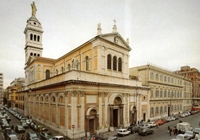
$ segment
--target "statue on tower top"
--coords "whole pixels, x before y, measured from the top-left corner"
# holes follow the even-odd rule
[[[37,9],[34,1],[31,5],[32,9],[32,16],[36,16],[36,13]]]

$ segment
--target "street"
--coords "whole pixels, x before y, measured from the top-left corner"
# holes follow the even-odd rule
[[[150,135],[145,136],[141,136],[137,134],[139,133],[131,134],[129,135],[124,137],[120,137],[120,140],[132,140],[137,138],[141,138],[143,140],[169,140],[176,137],[176,136],[172,134],[171,137],[167,132],[167,128],[169,125],[172,129],[179,121],[180,120],[184,122],[189,122],[193,128],[198,127],[199,127],[200,115],[200,113],[197,113],[197,114],[189,116],[184,118],[180,118],[179,120],[169,122],[162,125],[157,128],[152,128],[154,131],[154,133]],[[11,126],[13,124],[14,126],[21,123],[20,122],[20,121],[11,114],[8,111],[7,113],[11,118],[12,119],[10,123]],[[59,133],[47,127],[52,134],[55,135],[60,135]],[[0,140],[3,140],[3,130],[1,130],[2,133],[0,133]],[[25,132],[33,131],[33,130],[29,128],[25,130],[27,131]],[[22,134],[18,134],[19,139],[20,138]],[[23,133],[24,135],[27,133]],[[38,124],[37,121],[36,123]],[[110,134],[109,136],[111,136]]]
[[[17,118],[7,111],[6,111],[9,117],[10,115],[11,119],[11,120],[9,124],[10,124],[10,127],[13,123],[14,126],[21,124],[20,122],[21,121],[17,119]],[[25,136],[26,136],[26,132],[35,132],[30,128],[27,129],[24,129],[27,131],[24,133],[20,133],[18,134],[17,132],[17,135],[20,139],[22,134]],[[60,135],[62,135],[57,132],[53,130],[48,127],[46,127],[49,131],[50,132],[51,132],[53,136]],[[0,128],[0,140],[4,140],[4,136],[3,135],[4,130],[1,129],[1,126]],[[36,124],[40,124],[38,123],[36,122]],[[34,119],[33,121],[35,122]]]
[[[200,113],[196,113],[198,114],[193,115],[183,118],[181,118],[178,120],[169,122],[165,124],[160,126],[157,128],[153,128],[154,132],[154,134],[149,135],[145,136],[141,136],[136,133],[137,134],[132,134],[128,136],[122,137],[120,137],[120,140],[135,140],[137,138],[142,138],[142,140],[169,140],[176,137],[176,136],[172,134],[171,137],[167,131],[167,127],[170,126],[171,128],[175,126],[176,126],[176,125],[179,121],[180,120],[182,120],[184,122],[189,122],[191,124],[192,128],[199,127],[200,115]]]

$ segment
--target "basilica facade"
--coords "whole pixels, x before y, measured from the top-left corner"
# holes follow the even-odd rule
[[[132,123],[142,120],[146,121],[150,118],[149,107],[148,107],[150,95],[150,88],[143,86],[140,78],[129,75],[129,53],[131,50],[128,40],[124,40],[122,36],[117,31],[116,23],[114,23],[112,32],[104,34],[101,33],[101,27],[98,23],[97,30],[97,35],[91,39],[57,59],[47,58],[42,55],[43,50],[42,41],[43,30],[41,24],[36,17],[36,11],[27,21],[27,24],[24,31],[25,37],[25,87],[17,92],[18,95],[24,96],[24,106],[23,111],[24,115],[31,116],[35,120],[52,128],[70,138],[76,138],[97,133],[109,131],[113,131],[115,127],[124,127],[128,126]]]

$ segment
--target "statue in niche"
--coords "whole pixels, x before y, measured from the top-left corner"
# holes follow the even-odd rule
[[[72,64],[72,69],[78,69],[78,60],[77,60],[74,58],[73,57]]]
[[[140,71],[139,76],[139,81],[142,81],[142,73]]]

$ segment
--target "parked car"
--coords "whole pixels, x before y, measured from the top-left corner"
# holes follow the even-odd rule
[[[25,131],[25,130],[22,125],[16,125],[15,127],[15,131],[18,133],[24,133]]]
[[[138,127],[145,127],[149,128],[150,127],[147,123],[143,123],[138,125],[140,126]]]
[[[168,123],[169,121],[168,120],[164,118],[163,120],[162,118],[163,123]]]
[[[154,132],[155,131],[149,128],[140,128],[138,132],[139,135],[144,135],[153,134]]]
[[[117,134],[119,135],[117,136],[125,136],[130,134],[132,132],[126,129],[119,129]]]
[[[182,118],[186,117],[184,113],[181,113],[179,116]]]
[[[189,136],[190,140],[191,139],[195,137],[195,133],[192,131],[188,131],[190,130],[187,131],[183,134]]]
[[[51,140],[49,139],[53,138],[52,134],[49,132],[41,132],[40,134],[40,138],[43,140]]]
[[[19,140],[18,136],[16,134],[12,134],[8,136],[7,139],[8,140]]]
[[[135,126],[131,125],[133,126],[129,126],[127,130],[130,131],[132,132],[130,133],[137,133],[139,129],[139,126]]]
[[[37,133],[33,132],[27,132],[26,135],[26,140],[39,140],[39,135],[38,137]]]
[[[10,128],[5,128],[4,133],[3,131],[4,137],[6,140],[7,140],[9,136],[9,135],[16,134],[15,131]]]
[[[111,136],[113,137],[109,137],[105,140],[119,140],[119,138],[115,136]]]
[[[40,132],[44,131],[48,131],[49,130],[45,127],[41,125],[38,125],[37,127],[37,131]]]
[[[65,140],[64,136],[54,136],[54,137],[49,140]],[[95,136],[95,140],[104,140],[104,138],[100,138],[100,137],[96,139],[96,138]]]
[[[154,122],[158,125],[161,125],[165,123],[161,120],[158,120]]]
[[[4,129],[10,127],[10,126],[6,120],[5,123],[4,121],[2,125],[1,123],[1,128]]]
[[[22,122],[21,125],[24,126],[22,127],[26,129],[30,127],[26,124],[28,123]]]
[[[149,121],[148,126],[151,128],[156,126],[156,123],[154,122],[150,122]]]
[[[193,131],[195,134],[200,134],[200,128],[194,128]]]
[[[189,140],[190,139],[189,136],[183,134],[179,134],[176,136],[177,137],[170,140]]]

